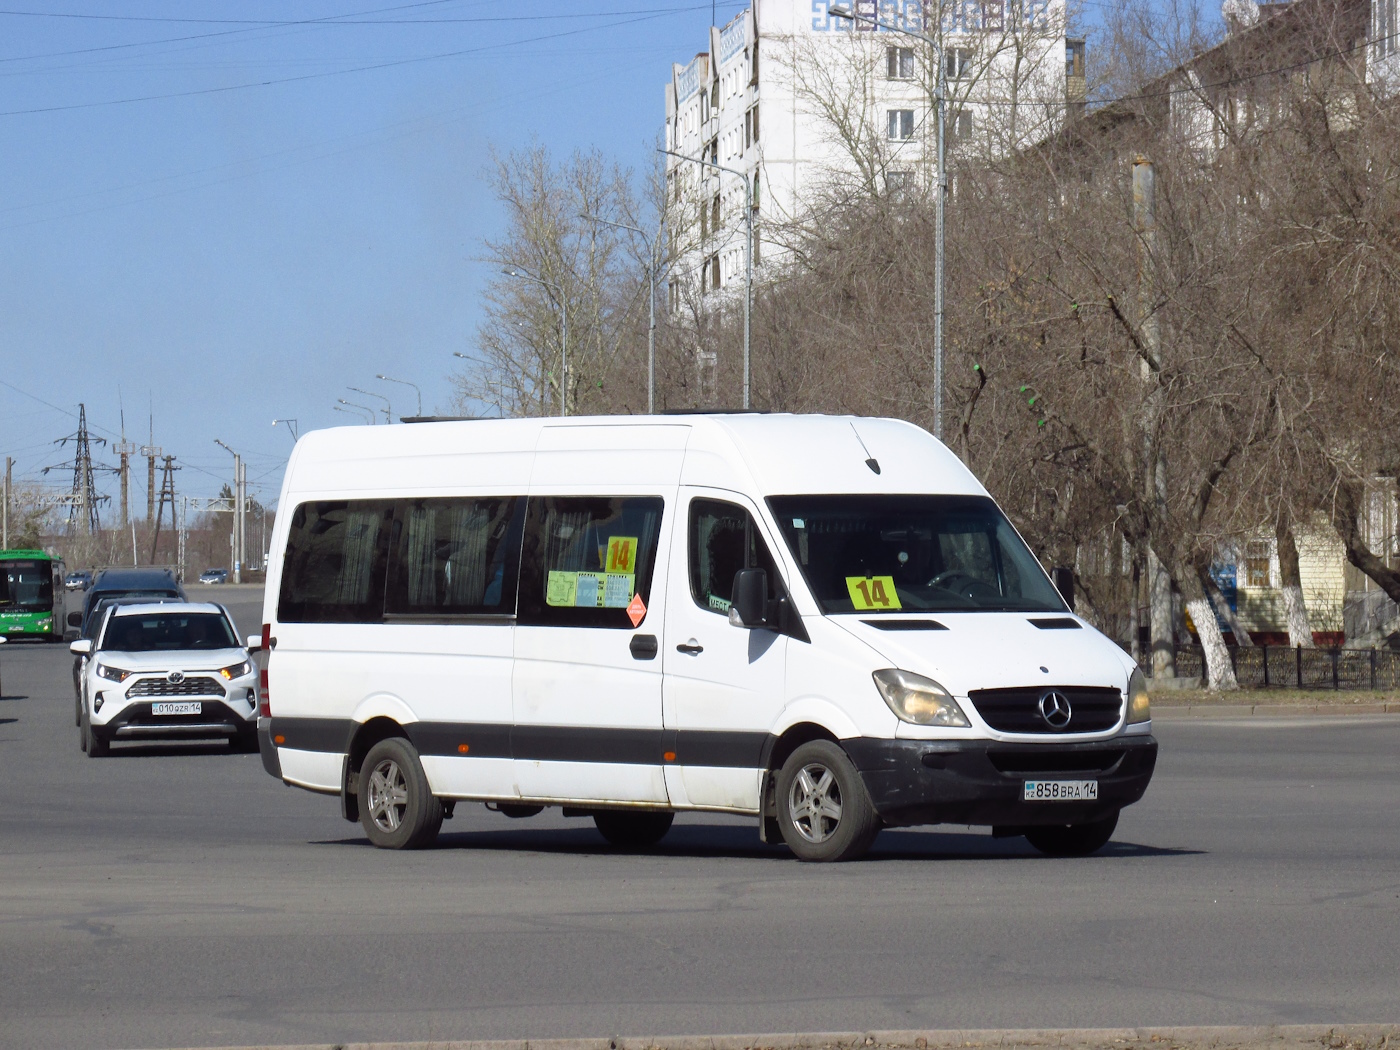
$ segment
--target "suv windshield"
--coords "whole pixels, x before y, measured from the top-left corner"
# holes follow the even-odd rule
[[[872,613],[922,611],[998,611],[1065,612],[1067,607],[1040,565],[990,498],[961,496],[783,496],[767,500],[806,580],[826,613]]]
[[[237,648],[238,643],[226,619],[217,613],[193,613],[153,612],[148,614],[112,615],[102,638],[101,650],[133,652],[177,650],[209,650]]]
[[[23,611],[43,611],[52,609],[54,604],[51,563],[45,561],[13,559],[0,562],[0,606]]]

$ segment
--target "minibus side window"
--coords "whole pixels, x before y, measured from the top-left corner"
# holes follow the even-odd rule
[[[385,606],[386,613],[422,619],[476,615],[514,615],[519,565],[520,540],[525,502],[523,497],[407,499],[397,503],[395,537],[391,550]]]
[[[525,625],[634,629],[630,606],[644,619],[649,601],[664,503],[660,497],[529,497],[521,564],[518,623]],[[640,609],[632,605],[640,597]]]
[[[734,575],[743,568],[763,568],[768,576],[768,600],[776,600],[785,594],[775,563],[749,512],[741,506],[719,500],[695,499],[690,503],[689,522],[689,575],[693,599],[701,608],[726,616],[731,605]]]
[[[279,598],[278,617],[281,622],[374,623],[383,621],[384,588],[392,519],[392,502],[380,500],[310,502],[299,505],[294,512],[287,545]]]

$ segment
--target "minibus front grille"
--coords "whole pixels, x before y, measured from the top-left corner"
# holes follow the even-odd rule
[[[979,714],[991,728],[1000,732],[1038,734],[1046,733],[1065,734],[1102,732],[1116,727],[1121,714],[1122,696],[1119,690],[1111,688],[1047,686],[1039,687],[978,690],[970,691],[969,698]],[[1042,713],[1041,698],[1053,692],[1068,702],[1069,719],[1061,724],[1055,724]]]
[[[213,696],[218,697],[225,697],[225,690],[219,682],[211,677],[200,676],[185,678],[178,682],[170,682],[166,677],[138,679],[127,692],[128,697]]]

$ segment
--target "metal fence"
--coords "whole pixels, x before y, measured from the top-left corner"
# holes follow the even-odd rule
[[[1385,649],[1304,648],[1277,646],[1257,646],[1248,648],[1230,647],[1229,654],[1239,685],[1246,688],[1357,689],[1400,689],[1400,651]],[[1179,678],[1206,677],[1204,651],[1199,645],[1176,649],[1176,673]]]

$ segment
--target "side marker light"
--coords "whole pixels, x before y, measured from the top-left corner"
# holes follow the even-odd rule
[[[674,762],[676,758],[676,753],[672,751],[665,751],[663,755],[664,760],[668,762]]]
[[[279,734],[273,737],[273,740],[275,744],[281,745],[285,743],[285,737]]]
[[[467,754],[469,751],[469,745],[464,743],[463,744],[459,744],[457,749],[460,754]]]

